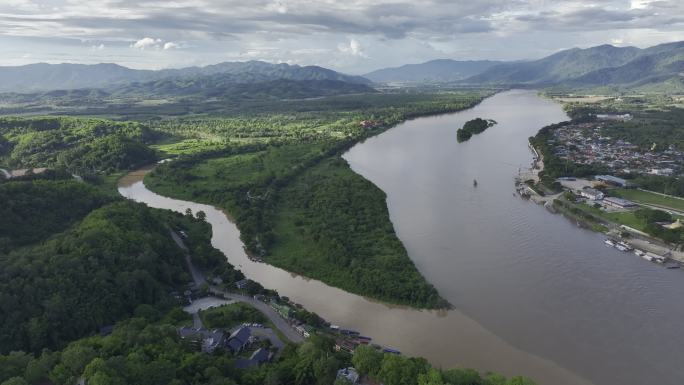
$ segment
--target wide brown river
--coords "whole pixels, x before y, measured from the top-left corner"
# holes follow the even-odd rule
[[[391,218],[399,236],[420,271],[456,309],[449,311],[422,311],[377,303],[267,265],[251,262],[244,253],[237,229],[221,211],[211,206],[165,198],[146,189],[142,182],[145,171],[130,174],[119,182],[121,195],[156,207],[183,211],[187,208],[205,211],[214,231],[212,243],[249,277],[293,299],[332,322],[373,337],[376,342],[401,350],[404,354],[422,356],[443,367],[461,366],[529,376],[542,385],[592,384],[597,385],[684,385],[684,331],[684,273],[668,270],[603,245],[601,236],[579,228],[572,223],[512,194],[513,180],[519,168],[529,165],[531,157],[526,140],[543,126],[567,119],[560,106],[529,91],[509,91],[493,96],[472,109],[452,114],[411,120],[353,147],[344,157],[354,170],[385,190]],[[465,143],[456,143],[456,130],[473,117],[491,118],[500,123]],[[473,187],[473,179],[479,180],[478,188]]]

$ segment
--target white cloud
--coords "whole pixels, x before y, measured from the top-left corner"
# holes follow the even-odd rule
[[[181,47],[180,44],[173,42],[166,42],[163,46],[163,50],[166,50],[177,49]]]
[[[162,41],[161,39],[155,39],[150,37],[146,37],[137,41],[133,44],[130,46],[133,48],[143,50],[153,48],[159,48]]]
[[[614,38],[613,44],[644,46],[684,39],[684,0],[307,0],[135,0],[0,0],[0,65],[22,60],[21,53],[33,53],[36,61],[71,61],[104,60],[141,67],[209,64],[221,61],[255,59],[275,62],[293,60],[299,64],[316,64],[349,72],[359,73],[384,66],[412,63],[438,58],[477,59],[525,59],[541,57],[567,47],[607,44]],[[93,56],[102,42],[104,51]]]
[[[358,40],[353,38],[346,44],[342,44],[342,43],[338,45],[338,50],[343,53],[347,54],[351,56],[360,57],[366,58],[367,56],[364,52]]]

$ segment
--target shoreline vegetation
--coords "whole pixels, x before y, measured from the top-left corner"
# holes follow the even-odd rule
[[[6,275],[0,293],[0,382],[4,385],[50,384],[71,385],[82,380],[92,384],[239,384],[290,383],[295,384],[334,383],[338,369],[355,366],[363,377],[390,385],[426,383],[496,385],[533,384],[531,380],[466,369],[439,370],[423,359],[363,348],[354,353],[334,348],[340,333],[328,333],[321,318],[292,303],[295,321],[317,326],[315,333],[299,345],[287,344],[273,361],[247,370],[237,368],[241,357],[225,352],[206,354],[179,336],[179,327],[191,325],[192,319],[178,306],[207,294],[207,287],[193,285],[185,254],[170,236],[173,231],[183,237],[195,263],[211,281],[233,290],[237,281],[244,278],[211,243],[211,230],[201,212],[178,214],[127,201],[115,193],[116,179],[128,170],[161,158],[178,157],[172,164],[184,165],[177,178],[179,185],[199,185],[187,193],[191,200],[215,199],[251,232],[253,256],[260,258],[272,230],[271,246],[280,244],[286,249],[299,246],[298,239],[324,250],[336,250],[325,263],[333,270],[350,254],[364,260],[349,260],[340,287],[361,275],[372,290],[381,290],[388,300],[420,307],[444,307],[445,302],[415,268],[389,221],[384,192],[352,171],[340,155],[351,145],[413,117],[457,111],[474,106],[492,92],[471,90],[441,94],[344,97],[301,102],[295,113],[277,105],[275,111],[253,115],[159,119],[135,122],[118,122],[102,119],[62,117],[10,118],[0,121],[0,163],[9,170],[48,168],[0,180],[0,194],[6,197],[0,229],[10,230],[10,237],[0,237],[0,262]],[[243,294],[289,303],[289,300],[250,281]],[[219,321],[229,326],[244,320],[264,320],[247,308],[244,314],[228,314]],[[397,279],[386,284],[369,273],[387,269]],[[27,228],[41,230],[32,236],[19,237]],[[311,246],[310,264],[318,263],[316,249]],[[340,238],[340,231],[352,231],[354,239]],[[366,261],[374,263],[359,271],[357,265]],[[37,215],[36,210],[48,210],[50,215]],[[330,113],[331,102],[337,109]]]
[[[430,102],[430,98],[420,104],[411,104],[356,113],[345,125],[364,128],[345,138],[294,140],[286,138],[276,141],[229,146],[222,150],[178,155],[175,160],[161,165],[145,177],[146,186],[161,195],[215,205],[227,210],[235,219],[248,254],[256,259],[348,291],[390,303],[433,309],[451,307],[418,271],[394,231],[385,202],[385,194],[371,183],[352,171],[340,155],[358,142],[382,132],[408,119],[428,115],[458,111],[472,107],[492,93],[471,92],[441,96],[451,101],[447,104]]]
[[[341,156],[350,146],[409,119],[471,108],[497,91],[491,90],[448,90],[436,92],[377,93],[360,95],[345,95],[298,101],[273,101],[245,111],[224,110],[182,117],[158,116],[154,119],[134,121],[120,115],[121,121],[87,117],[0,117],[0,163],[11,172],[42,168],[39,173],[13,178],[1,182],[73,179],[83,181],[112,198],[113,176],[156,160],[174,158],[173,162],[160,165],[146,180],[150,187],[165,195],[213,204],[225,209],[235,218],[249,256],[269,262],[269,258],[280,267],[385,302],[423,308],[449,308],[448,304],[420,274],[396,236],[387,211],[384,193],[350,169]],[[339,182],[316,171],[318,165],[356,187],[338,194]],[[282,197],[287,190],[289,199],[308,202],[306,207],[297,207]],[[144,116],[162,113],[166,110],[148,106]],[[287,210],[297,210],[299,219],[283,214]],[[0,247],[7,248],[13,240],[0,240]]]
[[[544,204],[552,212],[561,214],[582,227],[633,243],[643,249],[662,255],[673,261],[684,263],[684,252],[680,251],[684,243],[684,231],[676,224],[684,218],[684,181],[679,177],[616,173],[632,185],[626,188],[591,180],[595,175],[615,174],[614,170],[602,163],[580,164],[561,158],[554,153],[552,134],[554,130],[575,124],[593,123],[597,121],[597,114],[629,113],[635,120],[601,122],[601,130],[622,140],[639,143],[639,147],[652,151],[660,146],[666,149],[679,144],[684,132],[671,125],[678,121],[681,110],[664,104],[662,100],[644,97],[624,100],[620,98],[586,98],[576,97],[567,101],[561,99],[572,120],[543,127],[536,135],[530,138],[530,147],[535,153],[535,168],[539,177],[537,181],[530,181],[525,197],[531,197],[537,203]],[[562,180],[571,181],[581,180],[584,185],[597,189],[607,197],[626,199],[634,206],[608,209],[598,201],[583,199],[581,191],[561,184]],[[643,126],[646,133],[633,128]],[[674,227],[666,227],[670,223],[675,223]],[[624,131],[619,131],[622,126],[626,127]],[[660,136],[654,136],[658,130]]]
[[[178,305],[187,299],[181,294],[167,290],[181,290],[192,279],[182,260],[181,253],[189,251],[193,262],[213,280],[220,278],[224,287],[234,287],[234,282],[244,277],[228,263],[224,255],[210,244],[212,230],[201,212],[181,214],[148,207],[120,198],[115,202],[95,210],[81,222],[57,237],[82,237],[73,240],[75,249],[87,245],[96,225],[108,229],[108,239],[98,247],[129,246],[129,251],[142,247],[137,240],[118,239],[124,234],[134,236],[151,231],[155,233],[143,237],[150,240],[148,255],[132,263],[124,263],[125,269],[132,269],[136,263],[148,264],[143,269],[154,274],[154,252],[176,261],[163,269],[177,269],[170,272],[174,282],[156,282],[151,286],[149,277],[140,276],[137,291],[130,295],[143,296],[143,289],[154,289],[159,294],[150,296],[139,305],[129,304],[128,316],[120,315],[114,319],[87,317],[86,312],[92,314],[94,308],[66,297],[69,307],[62,312],[85,313],[77,319],[81,325],[71,325],[75,320],[64,323],[50,323],[46,339],[36,339],[36,322],[29,322],[30,349],[18,349],[24,341],[0,345],[0,383],[10,385],[44,384],[69,385],[82,381],[93,384],[130,384],[134,385],[167,384],[230,384],[259,385],[267,383],[324,384],[339,383],[334,381],[338,370],[353,366],[366,378],[392,385],[429,383],[495,385],[534,385],[531,380],[519,376],[508,378],[496,373],[483,374],[471,369],[443,369],[434,367],[423,358],[408,357],[381,351],[374,347],[361,345],[352,351],[336,349],[338,334],[316,315],[298,307],[290,317],[315,327],[308,329],[311,335],[299,344],[271,345],[272,340],[259,339],[247,353],[235,354],[223,347],[217,347],[211,355],[200,349],[200,345],[179,336],[179,328],[192,326],[193,318]],[[242,302],[209,309],[199,314],[200,320],[216,331],[228,333],[244,322],[263,323],[267,320],[258,309]],[[245,369],[238,365],[256,348],[264,348],[276,356],[260,365]],[[265,302],[269,298],[280,303],[288,301],[274,292],[264,290],[253,283],[243,294],[259,294]],[[52,287],[52,299],[45,305],[53,322],[58,314],[54,303],[62,293],[60,285]],[[170,230],[181,234],[188,249],[183,251],[171,238]],[[208,291],[206,287],[193,287],[189,298],[200,299]],[[50,338],[63,332],[78,330],[67,340],[54,341]],[[81,289],[86,297],[98,296],[104,291]],[[102,323],[83,327],[85,323],[97,320]],[[16,330],[3,323],[3,331]],[[72,199],[76,205],[80,201],[74,193]],[[7,184],[29,184],[34,182],[24,181]],[[87,281],[73,278],[72,284]],[[55,238],[44,244],[62,241]],[[111,259],[114,254],[102,253]],[[276,333],[282,342],[287,340]],[[108,274],[97,273],[98,278]],[[69,293],[80,290],[74,287]]]
[[[494,126],[497,122],[491,119],[483,119],[479,117],[468,121],[463,125],[463,127],[457,130],[457,141],[460,143],[468,140],[474,135],[480,134],[490,127]]]

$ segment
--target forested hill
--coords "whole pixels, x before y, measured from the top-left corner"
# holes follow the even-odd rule
[[[156,136],[142,124],[135,122],[115,122],[110,120],[61,117],[9,118],[0,118],[0,162],[16,168],[35,167],[50,167],[64,168],[81,175],[110,172],[135,168],[150,163],[156,159],[154,152],[145,145]]]
[[[188,280],[181,251],[171,240],[168,229],[154,212],[144,205],[130,202],[117,202],[95,210],[75,227],[40,244],[14,250],[7,254],[0,254],[0,354],[14,350],[39,351],[44,348],[55,348],[131,314],[141,304],[158,305],[172,300],[169,293],[172,288]],[[63,203],[68,207],[76,204],[75,198]]]
[[[557,53],[539,60],[525,62],[507,63],[491,67],[487,71],[464,80],[465,84],[480,84],[518,86],[554,86],[577,87],[597,87],[610,86],[643,90],[661,89],[670,91],[683,90],[682,75],[684,68],[684,42],[675,42],[642,49],[631,47],[617,47],[605,45],[584,49],[575,48]]]
[[[310,80],[294,80],[286,79],[266,80],[256,77],[251,81],[247,81],[239,76],[227,74],[219,74],[178,79],[174,78],[151,82],[130,84],[107,91],[110,97],[126,97],[137,96],[163,98],[180,96],[185,97],[215,98],[232,99],[297,99],[356,93],[372,93],[377,91],[367,85],[359,83],[352,83],[339,80],[322,79]]]
[[[52,181],[42,180],[32,181],[9,182],[0,184],[0,249],[0,253],[6,252],[15,247],[22,246],[41,241],[56,233],[62,232],[84,217],[93,210],[111,201],[111,199],[93,186],[71,180]]]
[[[258,61],[226,62],[204,67],[193,67],[155,71],[130,69],[119,65],[106,63],[93,65],[71,64],[51,64],[41,63],[15,67],[0,67],[0,92],[19,92],[23,93],[41,91],[92,88],[107,88],[135,82],[143,83],[153,81],[219,75],[230,75],[240,83],[259,81],[270,81],[282,79],[299,81],[318,80],[331,80],[359,84],[370,84],[368,80],[362,77],[342,74],[332,70],[316,66],[303,66],[282,64],[274,64]]]
[[[484,60],[462,61],[447,59],[439,59],[417,64],[409,64],[398,67],[386,68],[381,69],[365,74],[364,77],[373,81],[382,83],[397,82],[415,83],[432,82],[451,82],[461,80],[478,74],[502,62]]]

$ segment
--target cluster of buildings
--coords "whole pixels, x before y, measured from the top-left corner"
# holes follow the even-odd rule
[[[259,339],[253,336],[249,327],[243,325],[237,328],[229,335],[218,329],[209,330],[204,328],[182,327],[178,330],[181,339],[188,341],[204,353],[210,354],[220,348],[225,349],[236,355],[249,350]],[[256,366],[269,361],[273,358],[273,353],[264,348],[258,348],[251,354],[249,358],[241,358],[236,360],[236,367],[241,368]]]
[[[278,303],[275,299],[271,299],[269,305],[282,317],[287,320],[289,324],[293,326],[293,328],[305,338],[308,338],[315,332],[313,327],[302,322],[296,319],[294,316],[296,312],[295,309],[287,304]]]
[[[616,209],[630,209],[638,207],[634,202],[624,199],[616,197],[606,196],[602,191],[592,188],[586,188],[582,189],[579,193],[579,195],[591,201],[602,204],[604,207]]]
[[[669,176],[681,173],[684,162],[684,153],[675,149],[672,145],[662,150],[653,147],[647,151],[627,141],[616,139],[602,134],[602,122],[589,122],[572,124],[558,128],[553,131],[553,138],[549,142],[553,149],[554,154],[560,158],[580,164],[600,164],[606,166],[615,172],[628,173],[662,175]]]

